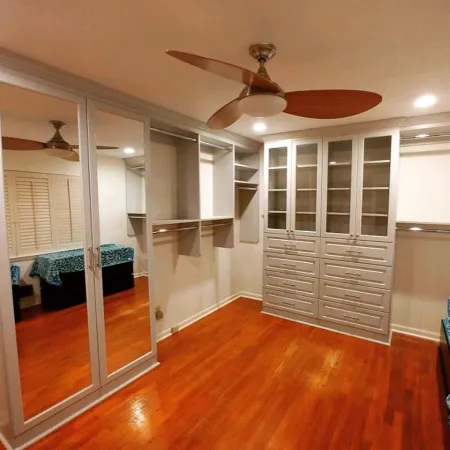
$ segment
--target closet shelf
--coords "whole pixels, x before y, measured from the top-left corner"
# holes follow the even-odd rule
[[[288,190],[286,189],[268,189],[268,192],[285,192]]]
[[[350,188],[328,188],[329,191],[350,191]]]
[[[316,212],[304,211],[297,211],[296,214],[301,215],[316,215]]]
[[[297,191],[317,191],[317,189],[315,188],[298,188]]]
[[[216,221],[227,220],[232,220],[235,218],[232,216],[214,216],[212,217],[202,218],[201,221],[202,222]]]
[[[350,216],[350,213],[336,212],[327,212],[328,215],[345,216]]]
[[[235,180],[235,186],[238,187],[242,187],[240,186],[247,187],[256,187],[259,185],[256,183],[247,181]]]
[[[364,161],[364,165],[375,165],[380,164],[378,165],[390,164],[391,161],[389,160],[375,160],[373,161]]]
[[[272,170],[286,170],[287,168],[287,166],[272,166],[274,167],[270,167],[267,169]]]
[[[196,226],[188,226],[186,227],[182,227],[167,229],[161,229],[152,231],[152,234],[156,234],[171,233],[176,232],[189,231],[196,230],[199,228]]]
[[[187,223],[194,223],[199,221],[199,219],[157,219],[152,222],[153,227],[154,226],[167,225],[173,225]]]
[[[240,170],[251,171],[255,172],[258,171],[258,168],[257,168],[247,165],[239,163],[236,163],[234,164],[235,168],[236,168]]]
[[[329,164],[328,165],[332,167],[349,166],[353,163],[350,162],[329,162]]]
[[[128,214],[128,218],[131,219],[145,220],[146,218],[146,214],[144,213],[126,213]]]
[[[313,168],[317,167],[317,164],[304,164],[302,165],[298,165],[295,167],[300,168]]]
[[[276,210],[269,210],[268,213],[271,214],[286,214],[286,211]]]
[[[372,213],[362,213],[362,216],[367,217],[383,217],[387,218],[388,216],[388,214]]]
[[[363,187],[363,190],[367,190],[380,191],[388,191],[389,189],[389,187]]]

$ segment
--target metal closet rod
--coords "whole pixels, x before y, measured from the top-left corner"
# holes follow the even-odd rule
[[[175,232],[183,231],[194,230],[198,229],[198,227],[194,226],[190,226],[192,227],[185,227],[169,229],[161,229],[153,231],[152,234],[159,234]]]
[[[396,227],[396,230],[404,231],[419,232],[437,233],[444,234],[450,234],[450,230],[437,229],[433,229],[429,228],[428,229],[419,227],[412,227],[408,228],[404,227]]]
[[[167,131],[152,127],[150,127],[150,130],[159,133],[170,136],[179,138],[193,142],[198,142],[201,144],[214,148],[230,151],[230,148],[225,147],[210,143],[199,140],[201,141],[199,141],[195,138],[190,137],[175,133]]]
[[[201,228],[212,228],[216,227],[227,226],[232,225],[232,222],[228,222],[230,223],[213,224],[207,225],[201,225]]]

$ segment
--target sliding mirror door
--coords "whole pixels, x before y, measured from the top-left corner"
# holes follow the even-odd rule
[[[103,330],[102,323],[104,319],[104,353],[107,359],[103,363],[103,380],[107,379],[111,374],[119,375],[144,359],[152,351],[148,265],[148,251],[146,215],[146,179],[145,134],[149,135],[149,129],[145,122],[90,107],[90,123],[91,148],[97,148],[95,155],[91,153],[92,184],[97,187],[95,194],[93,188],[93,212],[97,209],[99,225],[95,238],[95,249],[97,273],[96,278],[96,292],[101,301],[99,305],[99,332]]]
[[[86,106],[1,83],[0,88],[3,174],[6,224],[14,317],[10,317],[11,323],[15,322],[15,334],[17,341],[17,352],[11,348],[7,367],[10,378],[14,380],[18,353],[18,360],[23,416],[18,422],[25,422],[25,426],[34,424],[32,418],[56,405],[61,409],[65,400],[73,401],[89,392],[89,387],[98,382],[97,369],[93,367],[97,350],[94,332],[90,344],[88,316],[91,324],[95,326],[95,312],[91,303],[87,304],[87,292],[93,293],[93,277],[87,269],[89,262],[86,242],[90,241],[89,213],[88,175],[83,169],[87,162],[80,163],[80,138],[84,139],[83,151],[87,157],[87,130],[84,134],[79,131],[79,118],[84,115]],[[3,327],[10,327],[7,316]],[[20,404],[20,395],[15,394],[17,399]],[[16,402],[13,408],[21,408]],[[7,296],[1,301],[10,301]]]

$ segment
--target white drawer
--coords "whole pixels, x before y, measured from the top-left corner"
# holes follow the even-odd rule
[[[354,243],[354,240],[342,239],[322,239],[321,244],[321,257],[324,258],[337,259],[356,262],[374,264],[388,265],[392,266],[394,250],[394,244],[390,243],[374,242],[360,242]]]
[[[346,282],[353,284],[371,286],[389,290],[391,286],[391,280],[392,268],[387,266],[381,266],[352,263],[334,260],[321,260],[320,273],[320,278],[327,280],[342,282]]]
[[[323,300],[338,302],[370,309],[386,312],[390,310],[391,291],[384,290],[370,287],[357,286],[346,283],[341,283],[323,280],[320,280],[320,299]]]
[[[285,274],[298,275],[319,278],[319,258],[314,258],[282,255],[278,254],[264,253],[264,269],[273,272],[279,272]]]
[[[281,274],[264,271],[264,287],[273,289],[284,292],[290,292],[290,293],[313,297],[318,297],[318,279],[316,278],[299,277],[290,275],[288,276]]]
[[[318,314],[318,300],[314,298],[309,298],[291,294],[287,294],[271,290],[264,289],[263,301],[266,305],[276,309],[290,311],[311,317],[317,318]]]
[[[389,313],[387,313],[363,309],[331,302],[319,301],[319,319],[325,320],[382,334],[387,334],[389,330]]]
[[[296,236],[294,239],[285,238],[278,235],[264,234],[264,251],[275,253],[279,253],[287,255],[291,255],[319,257],[320,238]]]

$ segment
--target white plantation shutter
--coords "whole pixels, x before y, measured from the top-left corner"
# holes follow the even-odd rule
[[[11,256],[16,254],[13,230],[13,223],[11,209],[10,198],[10,194],[9,179],[7,174],[4,174],[4,186],[5,206],[7,229],[7,236],[9,255]]]
[[[72,238],[72,243],[77,244],[82,244],[83,240],[83,226],[82,203],[82,199],[81,178],[73,176],[68,179],[69,183],[70,212],[71,216]]]
[[[17,250],[18,254],[24,254],[36,252],[53,248],[53,238],[51,222],[50,194],[48,177],[35,177],[29,173],[29,175],[15,174],[15,191],[17,234]]]
[[[57,228],[57,242],[55,246],[57,249],[72,247],[76,244],[82,244],[83,238],[82,208],[80,178],[75,176],[53,175],[51,180],[52,198],[52,209],[55,219],[54,224]]]

